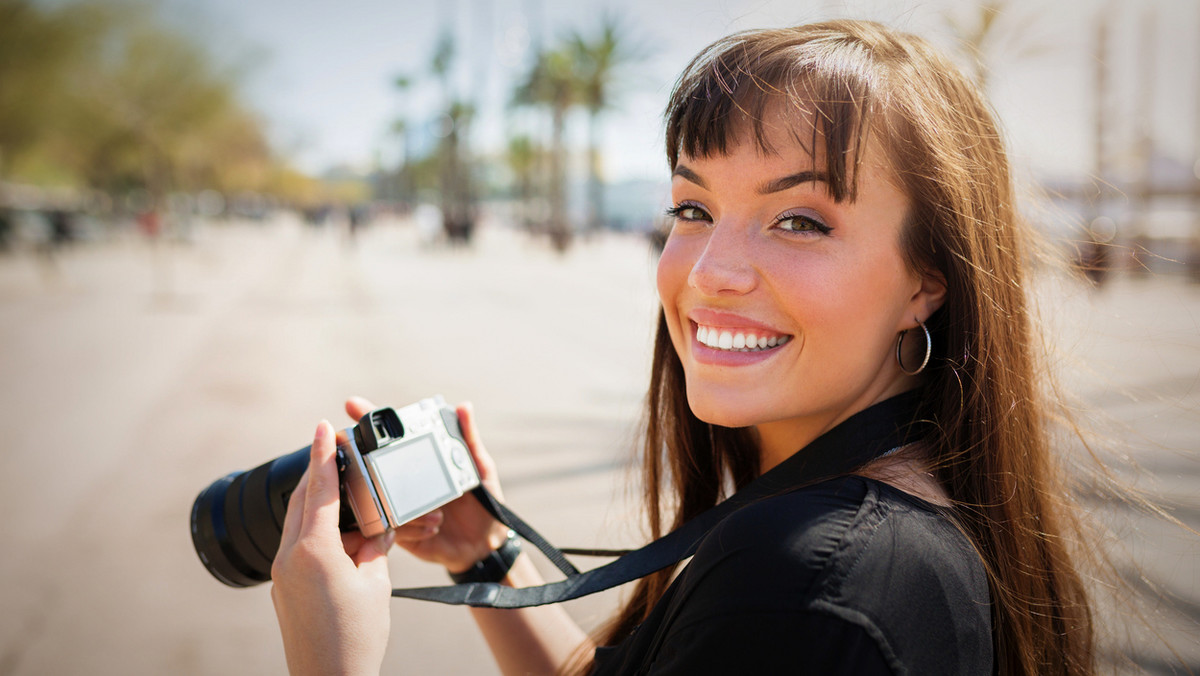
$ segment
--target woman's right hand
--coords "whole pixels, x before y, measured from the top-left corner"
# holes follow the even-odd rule
[[[395,542],[419,558],[442,565],[453,573],[464,571],[502,545],[509,529],[490,515],[473,495],[468,494],[395,529]],[[456,411],[466,442],[484,485],[497,500],[503,500],[495,465],[479,438],[471,405],[465,402],[457,406]],[[359,397],[351,397],[345,404],[345,411],[356,421],[377,407],[367,400]]]

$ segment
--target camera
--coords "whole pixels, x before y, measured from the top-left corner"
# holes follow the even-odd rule
[[[398,409],[378,408],[361,417],[356,426],[337,432],[337,460],[341,490],[341,530],[359,529],[364,536],[375,536],[391,530],[460,496],[480,485],[479,475],[468,450],[456,413],[439,395]],[[280,544],[283,524],[290,496],[309,463],[310,447],[306,447],[244,472],[235,472],[213,482],[196,497],[191,514],[191,535],[197,554],[209,572],[220,581],[232,587],[248,587],[270,579],[271,566]]]

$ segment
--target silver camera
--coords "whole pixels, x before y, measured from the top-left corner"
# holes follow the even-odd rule
[[[462,495],[480,485],[479,475],[468,450],[456,414],[439,395],[398,409],[379,408],[363,416],[356,426],[337,432],[337,458],[341,487],[340,527],[345,531],[357,528],[367,537],[385,533]],[[271,566],[280,545],[282,528],[291,494],[308,466],[311,447],[305,447],[244,472],[235,472],[213,482],[196,497],[191,514],[191,532],[195,549],[205,567],[219,580],[233,587],[248,587],[270,579]]]
[[[377,409],[364,416],[357,426],[338,434],[339,461],[345,498],[350,505],[360,530],[366,536],[382,534],[461,496],[479,485],[480,479],[464,440],[455,411],[447,406],[440,395],[395,410],[391,408]]]

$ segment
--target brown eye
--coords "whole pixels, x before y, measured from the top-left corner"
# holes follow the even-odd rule
[[[702,208],[689,204],[680,204],[666,210],[666,216],[686,221],[708,221],[712,219],[709,216]]]
[[[776,223],[776,227],[786,232],[827,234],[833,230],[817,218],[803,214],[783,214]]]

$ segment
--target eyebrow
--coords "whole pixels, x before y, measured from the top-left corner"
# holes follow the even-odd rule
[[[825,173],[812,170],[806,170],[772,180],[760,185],[756,191],[760,194],[765,195],[783,191],[801,184],[811,182],[828,182],[828,178]],[[681,164],[673,171],[672,176],[679,176],[707,190],[709,186],[698,174],[686,166]]]
[[[804,183],[815,182],[824,182],[828,183],[828,176],[822,172],[809,170],[800,172],[769,181],[758,188],[759,194],[765,195],[783,191]]]
[[[676,166],[672,174],[673,177],[678,176],[695,184],[705,189],[709,189],[707,183],[697,174],[693,170],[681,164]]]

